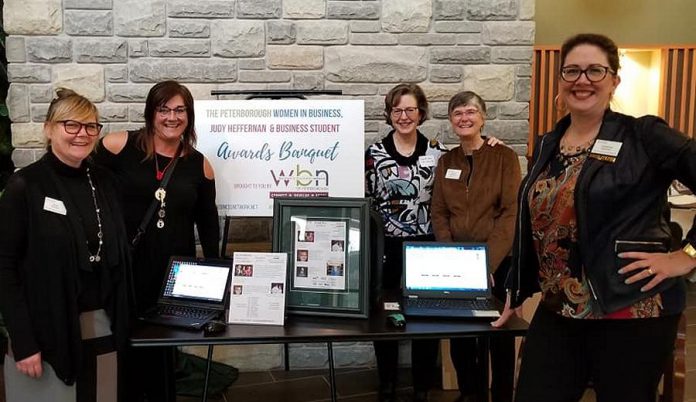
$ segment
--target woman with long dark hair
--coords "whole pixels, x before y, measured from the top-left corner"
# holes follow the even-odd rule
[[[146,225],[134,250],[133,261],[133,279],[138,313],[155,305],[162,284],[170,256],[196,256],[195,227],[197,228],[204,257],[219,257],[219,223],[215,200],[215,186],[213,170],[206,158],[194,148],[196,142],[193,97],[186,87],[174,81],[165,81],[154,85],[148,94],[145,107],[145,127],[134,131],[110,133],[103,138],[95,157],[98,162],[112,170],[118,178],[123,197],[126,227],[130,240],[137,235],[146,212],[157,197],[158,203],[157,211]],[[147,395],[149,401],[174,401],[173,361],[171,348],[145,348],[132,351],[129,355],[132,377],[129,385],[133,393],[131,400],[142,400],[143,395]],[[160,191],[163,179],[171,168],[171,176],[164,190]]]

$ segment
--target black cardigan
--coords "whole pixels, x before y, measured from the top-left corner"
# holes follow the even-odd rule
[[[78,296],[80,288],[78,269],[89,269],[87,244],[84,230],[78,218],[77,207],[94,209],[93,205],[75,205],[59,179],[57,160],[50,152],[40,160],[17,172],[10,178],[0,201],[0,215],[4,223],[0,226],[0,309],[7,325],[15,360],[19,361],[38,352],[42,352],[42,359],[51,365],[60,379],[69,385],[73,384],[79,370],[81,354],[81,337],[78,304]],[[104,242],[102,269],[102,283],[109,283],[111,288],[103,289],[104,307],[110,319],[118,350],[122,348],[127,341],[130,257],[116,192],[110,175],[102,169],[91,165],[90,170],[95,185],[103,222]],[[62,201],[67,211],[66,215],[45,210],[46,197]]]

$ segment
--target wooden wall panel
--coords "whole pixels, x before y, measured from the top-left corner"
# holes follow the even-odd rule
[[[558,118],[558,109],[555,100],[558,90],[558,72],[560,61],[560,52],[559,48],[535,48],[534,56],[532,64],[532,83],[530,105],[530,129],[528,139],[528,149],[527,156],[530,157],[533,150],[533,146],[538,137],[551,130]]]
[[[662,63],[661,80],[663,81],[660,108],[660,115],[668,122],[670,126],[688,135],[693,138],[696,133],[696,45],[686,47],[674,47],[662,49]]]

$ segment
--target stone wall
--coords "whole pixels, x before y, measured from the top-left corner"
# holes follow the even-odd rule
[[[214,89],[341,89],[345,96],[365,100],[365,140],[366,146],[388,132],[382,116],[384,94],[398,82],[419,82],[432,102],[430,120],[421,128],[426,135],[450,143],[457,143],[447,123],[447,102],[454,93],[465,89],[477,91],[488,103],[488,119],[485,132],[503,139],[522,155],[527,140],[532,50],[535,29],[533,0],[164,0],[5,0],[4,9],[8,71],[11,84],[8,99],[15,151],[12,157],[18,167],[26,166],[43,153],[42,123],[55,87],[69,87],[89,97],[99,106],[106,132],[143,126],[144,98],[154,82],[174,78],[188,85],[196,99],[213,99],[209,92]],[[252,346],[236,348],[218,348],[232,363],[248,370],[282,365],[280,346]],[[335,346],[337,365],[361,365],[373,362],[370,344],[349,344]],[[326,358],[324,346],[292,345],[293,366],[324,366]]]

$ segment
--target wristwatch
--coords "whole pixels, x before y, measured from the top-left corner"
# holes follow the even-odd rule
[[[696,248],[693,247],[691,243],[686,243],[686,244],[682,249],[687,255],[693,259],[696,259]]]

